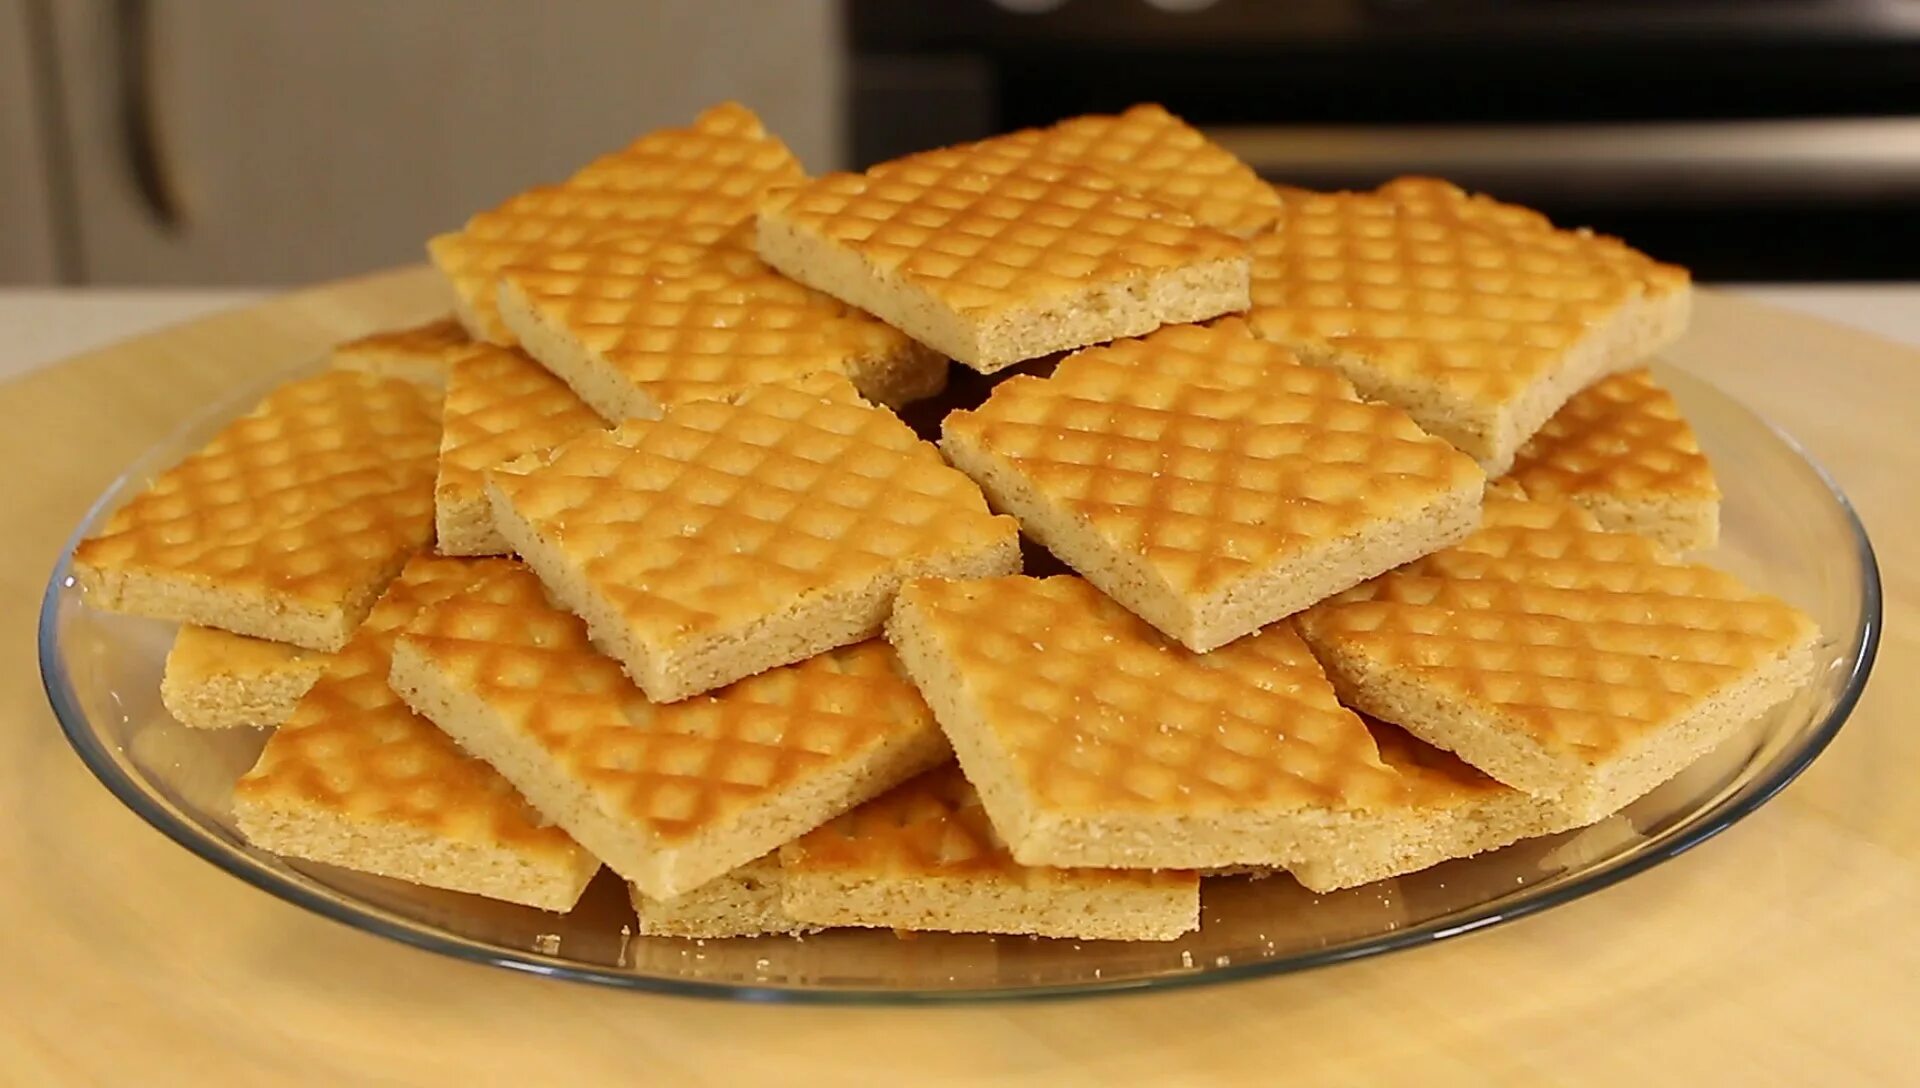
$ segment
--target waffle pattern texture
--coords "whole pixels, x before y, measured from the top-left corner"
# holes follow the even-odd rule
[[[235,811],[241,830],[253,844],[277,853],[559,911],[571,908],[600,863],[526,804],[510,783],[415,713],[388,686],[389,667],[394,638],[420,610],[511,569],[504,560],[469,560],[422,556],[412,560],[347,647],[341,651],[265,746],[256,764],[235,786]]]
[[[673,899],[729,872],[943,759],[947,750],[924,704],[884,643],[869,641],[768,671],[705,697],[669,704],[650,702],[623,674],[618,664],[592,648],[580,619],[550,604],[537,578],[519,568],[423,612],[398,640],[391,677],[411,705],[511,780],[540,808],[651,899]]]
[[[1289,351],[1251,336],[1237,319],[1208,326],[1178,326],[1070,356],[1048,378],[1017,376],[999,384],[982,408],[946,417],[941,445],[956,464],[980,482],[995,506],[1019,516],[1025,530],[1102,590],[1193,650],[1218,647],[1386,570],[1463,538],[1474,526],[1485,478],[1471,459],[1427,434],[1397,407],[1360,401],[1347,381],[1333,371],[1301,365]]]
[[[180,464],[164,472],[109,519],[102,533],[80,543],[74,554],[75,573],[94,606],[224,629],[323,651],[339,650],[409,555],[431,542],[434,476],[440,433],[438,396],[405,381],[338,369],[284,385]]]
[[[1027,358],[1148,332],[1163,324],[1202,320],[1247,307],[1246,244],[1230,234],[1197,223],[1173,207],[1138,196],[1102,172],[1040,158],[1012,160],[988,147],[964,146],[913,155],[862,174],[835,174],[771,195],[761,208],[756,239],[759,254],[783,273],[876,315],[915,339],[981,372],[990,373]]]
[[[566,445],[544,462],[492,475],[496,522],[558,599],[586,619],[596,645],[619,661],[654,700],[672,701],[878,634],[900,582],[919,575],[969,576],[1009,572],[1019,566],[1017,530],[1011,518],[991,516],[978,488],[887,410],[866,404],[841,377],[817,376],[800,384],[761,387],[733,402],[695,402],[676,409],[658,421],[635,421]]]
[[[689,127],[656,131],[590,163],[562,184],[531,189],[469,219],[461,230],[436,237],[429,244],[429,256],[452,287],[460,320],[475,338],[506,345],[514,342],[498,311],[494,296],[500,271],[546,250],[568,248],[663,223],[723,227],[750,217],[761,197],[773,187],[798,183],[805,175],[788,147],[768,133],[755,113],[736,103],[724,103],[701,113]]]
[[[1536,213],[1469,194],[1434,179],[1404,178],[1369,193],[1287,193],[1272,229],[1253,238],[1250,325],[1258,334],[1290,346],[1310,361],[1339,369],[1368,397],[1399,404],[1427,429],[1474,456],[1493,474],[1506,470],[1518,449],[1574,392],[1608,373],[1638,364],[1684,329],[1690,295],[1686,271],[1654,261],[1610,238],[1555,228]]]
[[[1712,568],[1678,563],[1660,545],[1637,535],[1603,531],[1586,511],[1569,503],[1488,498],[1483,528],[1467,540],[1326,601],[1300,617],[1300,626],[1347,703],[1400,726],[1506,783],[1593,818],[1610,813],[1659,784],[1805,680],[1817,628],[1803,613]]]
[[[1641,533],[1678,552],[1712,547],[1718,539],[1720,492],[1713,470],[1672,394],[1644,366],[1607,377],[1573,396],[1521,450],[1509,475],[1530,497],[1568,500],[1588,509],[1606,529]]]

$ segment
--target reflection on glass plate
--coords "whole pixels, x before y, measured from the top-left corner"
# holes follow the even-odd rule
[[[1725,494],[1722,547],[1704,558],[1808,611],[1825,631],[1816,681],[1698,764],[1622,813],[1595,826],[1358,889],[1318,897],[1281,878],[1211,880],[1204,890],[1202,929],[1174,943],[1132,943],[847,931],[810,936],[706,941],[633,937],[624,889],[604,870],[574,912],[562,916],[262,854],[244,844],[231,817],[231,784],[252,762],[266,736],[255,730],[208,732],[178,726],[159,705],[158,686],[171,626],[85,608],[62,560],[46,592],[39,628],[41,667],[50,700],[74,748],[114,795],[177,843],[260,888],[338,921],[439,952],[535,973],[638,989],[761,1000],[896,1002],[1106,992],[1280,973],[1388,951],[1479,929],[1577,898],[1679,854],[1752,812],[1800,772],[1827,744],[1853,707],[1872,663],[1880,622],[1879,580],[1869,542],[1845,498],[1792,442],[1707,384],[1666,366],[1659,375],[1677,395],[1719,470]],[[178,460],[263,391],[255,390],[189,424],[129,468],[76,531],[82,537],[153,474]]]

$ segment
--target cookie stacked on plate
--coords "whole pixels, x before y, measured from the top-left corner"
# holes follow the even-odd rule
[[[74,557],[91,602],[184,623],[166,670],[164,700],[186,725],[278,727],[234,792],[240,828],[265,850],[563,911],[603,863],[631,886],[640,933],[707,937],[855,926],[1167,940],[1198,926],[1202,875],[1285,870],[1317,892],[1366,883],[1599,820],[1653,788],[1805,681],[1816,631],[1796,610],[1677,554],[1714,543],[1719,493],[1690,428],[1644,364],[1685,327],[1689,277],[1624,245],[1427,178],[1346,194],[1273,187],[1167,111],[1146,105],[811,179],[750,112],[729,103],[481,213],[428,247],[454,293],[456,318],[341,345],[328,372],[289,383],[134,500]],[[983,395],[895,414],[942,391],[951,362],[991,376]]]

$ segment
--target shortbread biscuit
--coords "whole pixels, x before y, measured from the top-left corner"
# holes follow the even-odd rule
[[[759,211],[756,245],[761,257],[785,274],[867,311],[915,339],[985,374],[1019,361],[1244,309],[1249,304],[1246,244],[1231,235],[1195,223],[1176,208],[1138,197],[1100,172],[1038,159],[1008,164],[998,153],[961,147],[913,155],[862,175],[836,174],[771,194]]]
[[[649,898],[668,900],[695,890],[946,758],[948,749],[928,711],[885,643],[866,641],[758,675],[706,696],[673,704],[653,704],[624,676],[618,664],[593,649],[578,618],[551,605],[536,577],[521,568],[423,612],[396,642],[391,679],[408,703],[517,785],[536,808],[567,830]]]
[[[1138,195],[1178,208],[1197,222],[1242,236],[1253,235],[1273,222],[1279,211],[1279,195],[1251,167],[1158,104],[1139,104],[1117,115],[1082,115],[1042,128],[1028,129],[967,145],[968,151],[1002,153],[1012,163],[1034,157],[1091,169],[1105,174]]]
[[[89,605],[205,626],[325,651],[339,650],[410,555],[431,542],[433,519],[433,480],[440,431],[438,395],[401,380],[336,369],[280,387],[246,415],[223,428],[206,446],[157,478],[109,518],[104,529],[75,548],[72,565]]]
[[[378,332],[340,344],[332,349],[329,361],[333,368],[358,371],[381,377],[394,378],[437,389],[444,386],[451,361],[463,356],[473,343],[458,320],[451,316],[414,326]]]
[[[846,814],[781,849],[784,913],[821,926],[885,927],[902,930],[1020,934],[1077,939],[1170,940],[1199,928],[1199,880],[1193,873],[1108,869],[1055,869],[1019,865],[996,836],[975,791],[956,766],[927,773]]]
[[[1569,500],[1591,511],[1604,529],[1644,534],[1678,553],[1711,547],[1717,542],[1721,489],[1691,427],[1671,395],[1644,367],[1607,377],[1575,395],[1522,448],[1509,475],[1532,498]]]
[[[916,580],[901,590],[887,635],[948,736],[997,831],[1022,865],[1203,869],[1234,865],[1282,865],[1353,838],[1406,805],[1406,784],[1380,758],[1366,725],[1336,701],[1332,688],[1290,624],[1280,623],[1207,654],[1194,653],[1165,638],[1078,577],[1007,577],[972,581]]]
[[[1371,193],[1286,194],[1273,229],[1252,239],[1252,306],[1247,319],[1257,334],[1292,348],[1309,362],[1338,369],[1366,396],[1404,407],[1421,426],[1475,457],[1491,475],[1505,471],[1521,445],[1578,390],[1606,374],[1635,365],[1679,335],[1685,325],[1691,288],[1686,270],[1654,261],[1617,242],[1584,232],[1556,230],[1535,212],[1477,197],[1431,179],[1402,179]]]
[[[630,886],[640,936],[676,937],[703,939],[807,933],[820,927],[794,920],[781,906],[783,876],[778,857],[770,853],[670,900],[651,899]]]
[[[394,636],[421,608],[514,568],[504,560],[468,560],[422,556],[411,561],[361,628],[270,739],[254,767],[234,787],[234,810],[240,829],[253,844],[270,852],[562,912],[572,908],[600,863],[530,809],[509,783],[409,709],[387,685]]]
[[[1474,527],[1485,480],[1474,461],[1420,429],[1401,409],[1357,399],[1348,381],[1331,371],[1302,365],[1285,349],[1250,336],[1241,322],[1229,319],[1212,327],[1180,326],[1071,355],[1047,378],[1019,376],[1001,383],[981,408],[946,416],[941,446],[955,464],[979,482],[996,509],[1015,515],[1027,533],[1117,601],[1195,651],[1221,646],[1377,574],[1464,538]]]
[[[596,646],[620,662],[652,700],[670,703],[879,633],[899,584],[919,575],[980,576],[1019,569],[1017,529],[1011,518],[992,516],[977,487],[891,413],[861,401],[843,377],[819,374],[799,385],[765,386],[730,402],[708,401],[683,404],[658,421],[634,421],[569,443],[539,463],[511,466],[490,476],[496,524],[559,601],[586,620]]]
[[[528,351],[610,421],[658,417],[669,407],[694,400],[727,398],[759,385],[823,373],[843,374],[868,398],[894,407],[937,393],[945,384],[947,360],[885,324],[826,295],[774,273],[747,248],[719,245],[681,262],[662,261],[656,239],[616,239],[590,249],[547,251],[538,262],[511,266],[502,273],[499,304],[502,317]]]
[[[162,703],[180,723],[198,728],[272,727],[280,724],[327,667],[332,655],[285,644],[187,624],[180,629],[165,661],[160,688]]]
[[[1483,527],[1466,541],[1348,591],[1300,615],[1298,625],[1347,703],[1451,752],[1501,782],[1554,801],[1584,823],[1612,813],[1671,777],[1760,713],[1788,696],[1809,678],[1818,630],[1805,614],[1714,569],[1677,563],[1661,546],[1637,535],[1602,531],[1587,512],[1569,503],[1488,498]]]
[[[444,404],[443,428],[434,497],[437,550],[445,555],[500,555],[512,550],[495,528],[485,485],[485,472],[526,455],[546,452],[567,440],[602,426],[600,417],[559,380],[516,349],[479,344],[476,351],[451,365]]]
[[[590,163],[562,184],[531,189],[469,219],[461,230],[434,237],[428,244],[430,258],[452,286],[459,318],[475,338],[507,345],[515,342],[496,309],[496,285],[501,270],[545,250],[571,247],[664,223],[687,225],[697,233],[709,225],[723,228],[750,218],[763,195],[773,187],[798,183],[805,175],[789,148],[767,132],[757,115],[735,103],[724,103],[702,112],[689,127],[660,129]]]
[[[1537,797],[1501,784],[1446,751],[1425,744],[1399,728],[1374,719],[1365,719],[1384,763],[1408,781],[1409,789],[1405,809],[1385,813],[1372,826],[1361,828],[1348,840],[1322,840],[1287,865],[1295,879],[1310,890],[1323,893],[1419,871],[1452,859],[1472,857],[1523,840],[1562,832],[1591,822],[1587,815],[1569,811],[1551,799]]]

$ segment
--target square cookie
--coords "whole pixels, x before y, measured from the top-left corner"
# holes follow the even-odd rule
[[[1041,128],[1027,129],[967,145],[970,151],[999,153],[1012,163],[1035,158],[1087,168],[1108,176],[1136,194],[1179,209],[1197,222],[1244,237],[1260,232],[1278,216],[1280,195],[1247,164],[1160,105],[1144,102],[1115,115],[1083,115]]]
[[[331,367],[404,380],[435,389],[443,387],[452,361],[469,353],[475,344],[457,319],[446,317],[415,326],[382,331],[339,344],[332,349],[329,359]]]
[[[670,900],[693,891],[946,758],[947,745],[886,644],[870,640],[762,674],[703,697],[666,705],[651,702],[625,677],[617,663],[594,650],[579,619],[549,603],[538,579],[522,568],[421,613],[396,642],[391,681],[410,705],[515,784],[538,810],[590,848],[649,899]]]
[[[941,446],[955,464],[979,482],[996,509],[1013,514],[1027,533],[1117,601],[1195,651],[1221,646],[1393,567],[1463,538],[1476,524],[1485,477],[1471,459],[1420,429],[1400,408],[1361,401],[1338,373],[1302,365],[1285,349],[1252,337],[1231,318],[1211,327],[1179,326],[1071,355],[1047,378],[1018,376],[999,384],[981,408],[945,417]]]
[[[961,147],[913,155],[860,175],[835,174],[768,196],[756,222],[759,255],[781,272],[868,312],[919,341],[981,373],[992,373],[1019,361],[1244,309],[1248,303],[1247,246],[1235,236],[1198,224],[1176,209],[1135,195],[1101,172],[1042,159],[1010,161],[998,152]]]
[[[956,765],[929,772],[824,825],[781,850],[784,913],[821,926],[883,927],[900,930],[1018,934],[1077,939],[1172,940],[1199,927],[1199,880],[1192,872],[1107,869],[1060,869],[1019,865],[995,834],[976,793]]]
[[[1677,553],[1710,547],[1717,542],[1721,494],[1713,470],[1671,393],[1658,383],[1647,368],[1638,368],[1609,376],[1576,394],[1523,446],[1508,477],[1535,499],[1572,501],[1591,512],[1603,528],[1646,535]]]
[[[469,560],[424,556],[412,559],[365,623],[266,744],[256,764],[234,787],[234,812],[241,831],[254,845],[271,852],[408,881],[558,911],[571,909],[600,864],[565,834],[534,812],[507,781],[409,708],[387,684],[393,642],[399,631],[420,609],[512,569],[506,560]]]
[[[1818,630],[1808,616],[1772,597],[1754,592],[1723,571],[1675,562],[1664,548],[1638,535],[1602,531],[1587,512],[1572,504],[1488,497],[1484,526],[1469,539],[1324,602],[1300,616],[1297,623],[1347,704],[1397,725],[1507,784],[1555,802],[1585,823],[1610,814],[1659,785],[1807,680]]]
[[[562,382],[518,350],[481,343],[468,357],[455,361],[449,370],[443,412],[443,427],[434,496],[437,550],[444,555],[501,555],[512,550],[495,526],[485,483],[485,472],[529,454],[543,453],[576,436],[602,427],[601,417]]]
[[[571,442],[547,458],[493,472],[490,486],[499,530],[561,603],[585,619],[596,645],[619,662],[654,702],[672,702],[878,634],[901,582],[922,575],[982,576],[1019,569],[1017,530],[1012,519],[991,515],[978,487],[888,411],[863,402],[843,377],[819,374],[800,385],[761,386],[732,402],[708,401],[684,404],[657,421],[636,421]]]
[[[163,473],[109,518],[103,531],[76,546],[72,567],[89,605],[213,628],[323,651],[340,649],[408,557],[431,542],[433,524],[433,482],[440,434],[439,395],[407,381],[336,369],[281,386],[247,414],[227,425],[202,449]]]
[[[1296,880],[1311,891],[1324,893],[1419,871],[1452,859],[1472,857],[1526,839],[1558,833],[1592,822],[1585,814],[1572,812],[1556,802],[1503,785],[1448,752],[1428,745],[1398,727],[1363,716],[1385,764],[1402,776],[1409,786],[1404,808],[1382,813],[1379,819],[1354,826],[1345,837],[1328,837],[1309,844],[1287,867]]]
[[[1256,333],[1293,349],[1309,362],[1336,368],[1366,397],[1403,406],[1424,429],[1468,452],[1492,475],[1506,471],[1521,445],[1576,392],[1605,374],[1638,364],[1685,329],[1691,286],[1686,270],[1654,261],[1609,238],[1555,228],[1536,212],[1466,194],[1445,182],[1402,178],[1373,192],[1320,194],[1289,190],[1273,228],[1253,239],[1250,325]]]
[[[704,227],[725,228],[751,217],[760,198],[772,188],[805,180],[799,162],[748,108],[728,101],[704,111],[688,127],[659,129],[591,162],[561,184],[533,188],[469,219],[462,229],[437,236],[428,243],[429,257],[453,289],[458,317],[474,338],[511,346],[515,339],[499,314],[495,295],[501,270],[545,251],[626,234],[664,223],[685,225],[697,233]]]
[[[969,581],[919,579],[902,590],[887,635],[950,740],[996,831],[1020,864],[1065,867],[1204,869],[1235,865],[1286,865],[1316,840],[1340,837],[1407,804],[1404,779],[1383,763],[1362,720],[1337,702],[1332,688],[1290,624],[1278,624],[1207,654],[1194,653],[1166,638],[1078,577],[1007,577]]]
[[[618,238],[590,248],[550,251],[502,272],[499,312],[527,350],[610,421],[659,417],[667,408],[694,400],[727,398],[755,386],[822,373],[842,373],[869,399],[896,406],[936,393],[945,385],[947,360],[895,329],[824,294],[776,274],[751,252],[743,232],[683,261],[661,260],[659,239],[650,236]]]
[[[180,723],[197,728],[271,727],[280,724],[327,667],[333,655],[210,628],[187,625],[180,629],[165,661],[160,688],[162,703]]]
[[[819,928],[793,919],[782,907],[783,874],[777,855],[768,854],[670,900],[651,899],[629,884],[637,921],[637,935],[701,939],[807,933]]]

